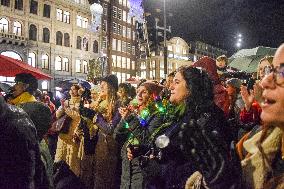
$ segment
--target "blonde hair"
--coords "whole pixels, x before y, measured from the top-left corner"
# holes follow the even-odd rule
[[[273,61],[274,56],[266,56],[264,57],[259,61],[257,69],[257,77],[259,80],[260,72],[260,65],[262,62],[266,60],[267,61],[268,61],[271,66]]]

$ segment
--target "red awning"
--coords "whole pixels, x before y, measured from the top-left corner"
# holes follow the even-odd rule
[[[26,63],[22,61],[18,60],[2,55],[0,55],[0,76],[13,77],[15,77],[16,74],[23,73],[29,73],[31,74],[38,79],[42,79],[43,80],[47,79],[52,79],[52,77],[47,74],[43,72],[39,69],[33,67]]]

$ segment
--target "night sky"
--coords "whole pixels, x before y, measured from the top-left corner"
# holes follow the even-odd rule
[[[229,56],[237,50],[235,45],[236,41],[236,35],[240,32],[243,36],[242,48],[252,48],[258,46],[262,46],[277,47],[284,42],[284,0],[166,0],[167,11],[168,15],[167,19],[168,25],[172,25],[172,37],[177,36],[183,38],[188,42],[197,40],[201,40],[218,47],[228,50]],[[154,15],[161,15],[163,12],[156,13],[155,9],[159,8],[163,11],[163,0],[144,0],[144,7],[146,12],[150,12]],[[160,26],[164,23],[161,21]]]

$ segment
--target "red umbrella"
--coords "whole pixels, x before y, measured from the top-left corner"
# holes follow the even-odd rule
[[[3,76],[9,77],[13,77],[17,74],[22,73],[29,73],[31,74],[38,79],[42,79],[43,80],[48,79],[52,79],[52,77],[38,69],[33,67],[26,63],[22,61],[18,60],[2,55],[0,55],[0,75]]]

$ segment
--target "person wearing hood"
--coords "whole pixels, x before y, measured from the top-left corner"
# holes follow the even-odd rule
[[[222,109],[225,115],[228,116],[229,112],[229,97],[227,92],[223,85],[221,83],[219,76],[217,72],[217,67],[215,62],[212,58],[205,56],[194,62],[193,66],[196,67],[200,67],[206,70],[209,75],[210,79],[212,80],[213,84],[214,101],[217,106]]]

